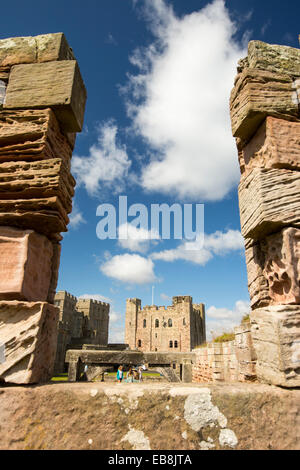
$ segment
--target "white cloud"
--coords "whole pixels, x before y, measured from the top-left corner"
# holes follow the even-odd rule
[[[86,223],[86,221],[76,205],[74,204],[72,212],[69,217],[70,221],[69,224],[69,228],[73,229],[77,229],[81,224]]]
[[[183,241],[177,248],[154,253],[151,256],[152,259],[161,260],[171,262],[178,260],[185,260],[200,265],[204,265],[216,255],[225,255],[232,251],[241,250],[244,248],[244,243],[243,238],[240,232],[236,230],[229,230],[225,232],[218,231],[209,235],[205,235],[204,240],[204,245],[197,241],[191,242]]]
[[[233,309],[223,308],[217,308],[214,306],[209,307],[206,312],[206,328],[208,340],[212,338],[212,336],[216,337],[224,332],[232,332],[234,327],[239,325],[244,315],[249,314],[251,310],[249,301],[238,300]]]
[[[160,296],[163,301],[169,302],[173,299],[172,298],[164,293],[161,293]]]
[[[99,127],[98,143],[90,147],[89,152],[89,156],[82,157],[75,155],[72,160],[72,169],[79,185],[84,185],[88,193],[92,196],[98,195],[101,189],[114,187],[114,191],[121,190],[124,184],[123,180],[127,177],[131,163],[128,157],[125,146],[122,146],[117,143],[117,127],[111,120]]]
[[[145,0],[146,16],[156,40],[146,48],[136,50],[131,58],[131,62],[138,67],[139,72],[129,77],[127,104],[128,113],[132,117],[135,129],[148,143],[153,150],[151,160],[142,170],[141,183],[145,190],[178,195],[183,198],[199,198],[207,200],[221,200],[239,180],[239,174],[235,144],[231,134],[229,111],[229,98],[235,75],[237,61],[247,53],[233,38],[235,26],[230,19],[223,0],[215,0],[203,9],[180,18],[176,17],[172,9],[162,0]]]
[[[151,259],[146,258],[136,254],[124,254],[114,256],[110,259],[100,266],[102,273],[107,276],[122,282],[130,284],[145,284],[155,282],[156,278],[154,272],[154,265]]]
[[[124,237],[118,239],[118,244],[123,248],[132,251],[144,253],[149,250],[150,244],[157,243],[155,239],[159,239],[159,234],[152,230],[147,230],[142,227],[138,228],[129,223],[125,223],[119,227],[119,237]]]
[[[124,343],[125,328],[123,327],[114,327],[110,329],[109,336],[109,343]]]
[[[79,296],[80,299],[92,299],[98,301],[104,302],[107,303],[111,303],[112,301],[111,299],[100,294],[84,294]]]

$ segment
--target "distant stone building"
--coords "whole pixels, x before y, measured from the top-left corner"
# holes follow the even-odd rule
[[[177,296],[173,298],[172,305],[167,307],[145,306],[142,310],[140,298],[127,299],[126,308],[125,343],[129,344],[130,349],[137,349],[143,351],[174,352],[189,352],[195,347],[202,344],[206,341],[205,324],[205,308],[204,304],[193,304],[191,296]]]
[[[109,314],[110,304],[90,299],[79,299],[65,291],[56,292],[54,304],[60,308],[58,328],[58,333],[57,348],[55,366],[55,373],[59,373],[64,371],[65,361],[65,356],[67,349],[74,347],[78,348],[87,343],[106,346],[108,342]]]

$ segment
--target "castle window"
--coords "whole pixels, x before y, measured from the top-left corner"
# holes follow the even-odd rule
[[[141,340],[138,340],[138,347],[141,347],[142,345],[142,344]]]
[[[155,338],[157,338],[157,334],[155,334]]]
[[[172,319],[169,319],[168,322],[168,327],[172,327]]]
[[[186,320],[187,319],[183,318],[183,325],[186,325]]]
[[[173,340],[169,341],[169,347],[172,348],[173,348],[173,341],[171,341]]]
[[[157,318],[155,321],[155,328],[158,328],[159,326],[159,321]]]
[[[146,319],[144,319],[143,322],[143,327],[146,328]]]
[[[174,342],[174,347],[177,348],[178,348],[178,342],[176,339]]]

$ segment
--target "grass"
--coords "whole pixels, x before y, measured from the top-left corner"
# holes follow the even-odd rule
[[[68,373],[66,372],[67,373],[62,373],[57,375],[57,376],[52,377],[51,381],[54,382],[64,382],[68,381]]]
[[[224,333],[221,335],[213,339],[213,342],[216,343],[220,343],[232,341],[235,339],[235,335],[232,331],[231,333]]]

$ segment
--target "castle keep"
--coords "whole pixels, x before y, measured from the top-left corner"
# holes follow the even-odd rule
[[[145,306],[142,310],[140,298],[127,299],[126,308],[125,343],[129,344],[130,349],[137,349],[142,351],[175,352],[188,352],[206,341],[205,326],[205,308],[204,304],[193,304],[191,296],[177,296],[172,298],[172,305],[167,307],[161,306]]]
[[[108,342],[109,314],[110,305],[107,303],[90,299],[77,298],[65,291],[59,291],[55,296],[54,304],[59,308],[58,338],[57,343],[57,348],[55,364],[55,372],[59,373],[64,371],[65,357],[67,349],[71,347],[81,347],[85,343],[106,346]]]

